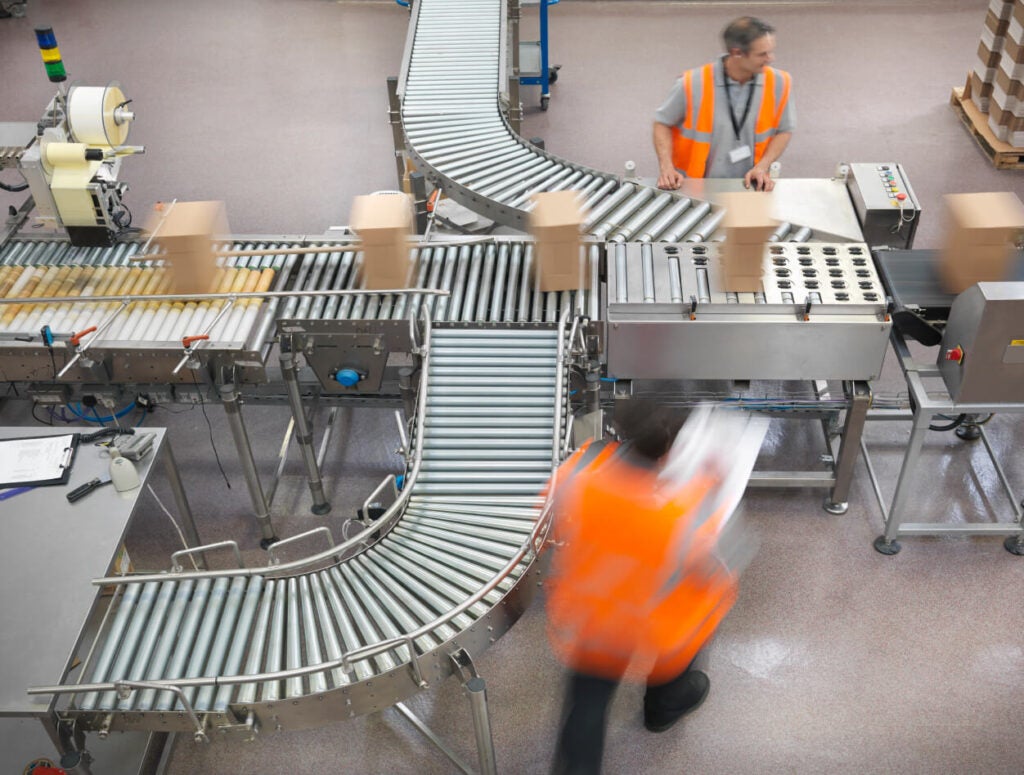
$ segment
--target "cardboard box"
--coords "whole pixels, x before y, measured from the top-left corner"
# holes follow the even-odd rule
[[[778,226],[778,221],[773,217],[774,209],[774,200],[769,192],[746,191],[721,194],[719,204],[726,210],[722,223],[726,236],[726,243],[763,244]]]
[[[980,38],[982,44],[991,51],[1002,51],[1006,40],[1006,33],[995,35],[985,26],[982,30]]]
[[[723,271],[732,274],[752,275],[759,274],[763,271],[765,256],[765,243],[734,243],[727,240],[721,244],[720,251],[721,266]]]
[[[157,205],[147,223],[146,233],[153,236],[152,246],[166,253],[174,279],[174,292],[183,294],[206,293],[211,291],[217,264],[214,248],[214,240],[224,240],[230,233],[224,203],[220,201],[207,201],[187,202],[179,201],[171,204]]]
[[[1012,6],[1011,18],[1023,26],[1024,26],[1024,4],[1018,0]]]
[[[990,9],[987,12],[985,22],[985,28],[994,35],[999,36],[1005,35],[1010,23],[1010,14],[1002,18]]]
[[[1011,270],[1011,256],[1014,241],[1024,228],[1024,206],[1016,194],[1008,192],[945,195],[944,202],[947,218],[947,232],[943,248],[939,254],[938,273],[949,291],[958,293],[977,282],[1005,280]]]
[[[988,10],[1000,19],[1008,19],[1012,16],[1014,8],[1014,0],[990,0],[989,6]]]
[[[762,274],[756,274],[723,273],[721,276],[722,290],[726,292],[757,292],[763,290]]]
[[[350,225],[360,237],[363,247],[362,275],[364,288],[371,290],[409,288],[414,267],[409,239],[413,234],[413,207],[411,197],[405,194],[389,194],[358,196],[354,199],[350,215]]]
[[[568,191],[538,193],[532,198],[533,206],[529,216],[529,228],[535,242],[533,269],[534,279],[541,292],[587,288],[589,279],[584,253],[581,249],[580,236],[581,226],[585,219],[576,192]]]
[[[1005,38],[999,38],[1000,44],[1000,49],[990,49],[984,40],[979,42],[978,52],[978,65],[986,71],[996,68],[1000,60],[1001,52],[1004,45]]]

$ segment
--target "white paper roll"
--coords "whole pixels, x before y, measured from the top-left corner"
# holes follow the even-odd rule
[[[103,87],[79,86],[72,87],[68,95],[68,119],[73,139],[77,142],[95,146],[120,146],[126,142],[130,127],[130,121],[119,123],[115,120],[114,110],[126,101],[124,94],[115,82]]]

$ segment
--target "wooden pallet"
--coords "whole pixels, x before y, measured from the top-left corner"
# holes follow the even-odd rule
[[[997,139],[988,125],[987,118],[964,92],[964,88],[953,88],[950,104],[979,145],[989,158],[996,169],[1024,169],[1024,148],[1012,146]]]

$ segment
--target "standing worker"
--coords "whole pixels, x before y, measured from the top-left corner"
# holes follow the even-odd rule
[[[701,704],[711,688],[707,674],[693,667],[694,658],[732,606],[737,592],[736,575],[715,557],[716,541],[724,516],[720,497],[723,474],[704,464],[688,474],[682,486],[665,487],[660,463],[671,448],[678,424],[665,408],[632,400],[618,413],[617,426],[624,443],[592,443],[582,448],[559,469],[553,482],[556,513],[553,532],[557,544],[547,602],[549,639],[557,657],[570,669],[562,724],[553,771],[559,775],[594,775],[600,771],[608,706],[620,681],[631,678],[645,681],[644,724],[651,732],[663,732]]]
[[[775,187],[769,172],[770,165],[781,157],[795,128],[795,117],[791,99],[791,76],[787,72],[773,68],[775,44],[774,28],[754,17],[741,17],[729,24],[723,32],[726,53],[718,60],[683,73],[655,115],[653,138],[659,165],[658,188],[678,190],[686,178],[743,178],[746,188],[769,191]]]

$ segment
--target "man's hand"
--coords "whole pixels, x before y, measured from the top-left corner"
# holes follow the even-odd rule
[[[657,183],[658,189],[677,190],[682,186],[685,179],[685,176],[673,167],[661,171]]]
[[[744,177],[744,184],[747,189],[753,189],[757,191],[772,191],[775,185],[775,181],[770,176],[767,166],[759,164],[749,170]]]

